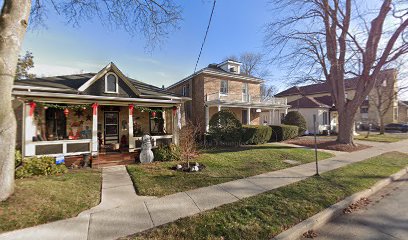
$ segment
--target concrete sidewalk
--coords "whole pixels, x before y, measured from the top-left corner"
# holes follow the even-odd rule
[[[315,163],[313,162],[281,170],[211,186],[178,193],[158,198],[137,196],[129,176],[124,166],[111,167],[103,169],[103,176],[102,199],[101,204],[80,214],[78,217],[11,232],[0,234],[0,240],[7,239],[43,239],[115,239],[135,233],[204,211],[229,203],[235,202],[243,198],[254,196],[307,178],[315,174]],[[326,160],[319,161],[319,172],[325,172],[373,157],[389,151],[399,151],[408,153],[408,140],[395,143],[384,144],[368,149],[351,153],[345,153]]]

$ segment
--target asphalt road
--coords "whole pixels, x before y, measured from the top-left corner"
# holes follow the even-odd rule
[[[321,228],[316,230],[317,235],[314,239],[324,240],[322,239],[339,240],[351,239],[366,240],[376,240],[401,239],[408,240],[408,173],[403,177],[384,188],[374,195],[369,198],[370,204],[352,213],[344,214],[325,225]]]

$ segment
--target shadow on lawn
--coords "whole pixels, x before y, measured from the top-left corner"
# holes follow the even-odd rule
[[[215,153],[232,152],[236,152],[252,150],[282,150],[295,149],[299,149],[295,147],[286,146],[272,145],[265,146],[267,145],[256,146],[242,145],[244,146],[234,147],[216,147],[205,149],[201,149],[202,153]]]

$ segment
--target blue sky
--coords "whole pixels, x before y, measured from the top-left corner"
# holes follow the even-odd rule
[[[97,72],[112,60],[125,74],[145,82],[158,86],[163,85],[167,86],[191,74],[193,71],[207,24],[213,1],[207,0],[196,1],[180,1],[183,11],[183,20],[180,24],[180,29],[170,34],[169,38],[159,47],[152,52],[145,52],[145,41],[139,37],[132,37],[124,31],[112,29],[102,25],[97,18],[91,22],[82,22],[78,28],[65,23],[65,19],[50,12],[46,24],[46,28],[35,29],[27,32],[22,52],[31,51],[35,58],[35,68],[33,72],[40,76],[57,75],[85,72]],[[210,30],[199,64],[199,69],[211,63],[219,62],[227,56],[236,55],[246,51],[263,52],[262,44],[264,35],[263,28],[270,19],[270,14],[268,1],[250,1],[218,0]],[[270,69],[275,79],[280,79],[279,68],[275,66]],[[276,81],[276,85],[282,85],[280,81]]]

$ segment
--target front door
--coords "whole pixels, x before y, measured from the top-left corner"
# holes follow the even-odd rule
[[[240,122],[244,125],[247,125],[248,123],[248,111],[247,109],[243,109],[242,112],[242,122]]]
[[[104,112],[104,140],[105,144],[114,143],[118,143],[119,141],[119,125],[118,127],[119,120],[119,116],[118,112]]]

